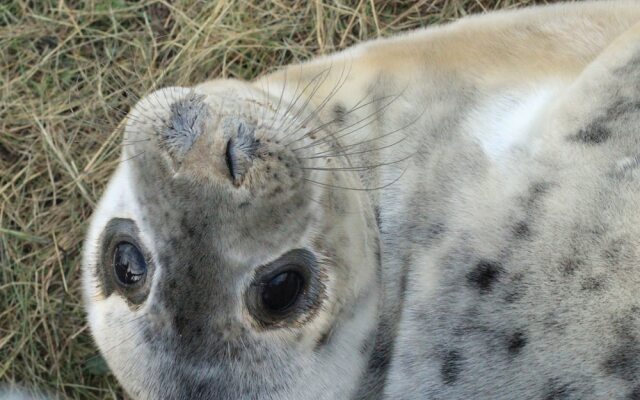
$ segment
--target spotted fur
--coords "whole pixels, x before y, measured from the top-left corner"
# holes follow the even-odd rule
[[[344,52],[286,68],[251,82],[216,80],[188,88],[166,88],[148,95],[134,108],[127,124],[122,160],[91,222],[83,262],[86,304],[92,333],[110,366],[131,397],[142,399],[274,398],[443,399],[640,399],[640,303],[638,299],[640,254],[640,4],[622,1],[554,5],[463,19],[453,24],[362,44]],[[294,249],[305,249],[318,261],[303,313],[271,325],[255,320],[245,298],[256,273]],[[140,304],[102,282],[110,259],[103,241],[113,220],[128,220],[152,267],[147,295]]]

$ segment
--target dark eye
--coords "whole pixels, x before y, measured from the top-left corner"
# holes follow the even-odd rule
[[[120,242],[115,246],[113,258],[113,264],[114,272],[118,282],[125,287],[129,287],[136,286],[144,282],[147,271],[147,264],[141,252],[134,244],[127,242]]]
[[[324,290],[323,275],[320,271],[314,255],[310,251],[303,249],[295,249],[286,253],[276,260],[268,264],[257,267],[254,273],[253,281],[245,293],[245,303],[249,312],[262,328],[280,328],[288,326],[297,326],[313,317],[322,303]]]
[[[300,294],[304,284],[304,279],[300,274],[294,271],[285,271],[278,274],[263,284],[261,298],[265,308],[273,312],[279,313],[286,312],[291,306],[295,304]]]

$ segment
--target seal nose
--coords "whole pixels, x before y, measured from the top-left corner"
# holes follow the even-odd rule
[[[259,145],[259,141],[255,137],[255,127],[249,124],[244,120],[238,117],[228,117],[223,120],[222,126],[224,135],[227,140],[225,152],[225,159],[227,167],[233,183],[237,186],[241,184],[243,178],[251,167]]]

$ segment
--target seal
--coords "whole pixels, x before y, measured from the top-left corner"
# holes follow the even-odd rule
[[[467,18],[449,25],[365,43],[343,52],[287,67],[251,82],[216,80],[189,87],[168,87],[141,98],[128,117],[120,162],[94,214],[87,233],[82,266],[85,302],[91,331],[107,363],[130,396],[137,399],[299,399],[528,398],[535,399],[640,398],[640,349],[639,288],[640,232],[640,90],[640,3],[619,1],[555,5]]]

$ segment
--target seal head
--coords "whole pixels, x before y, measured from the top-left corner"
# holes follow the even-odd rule
[[[377,321],[380,294],[378,272],[378,234],[369,200],[363,192],[334,189],[359,185],[354,172],[338,172],[340,164],[322,170],[313,156],[314,145],[302,151],[291,146],[293,136],[310,143],[294,117],[295,107],[274,106],[275,100],[247,84],[230,80],[205,88],[166,88],[144,97],[131,112],[126,128],[122,159],[94,215],[85,244],[83,271],[86,303],[92,333],[110,367],[130,395],[143,399],[278,398],[345,398],[354,394],[370,354]]]

